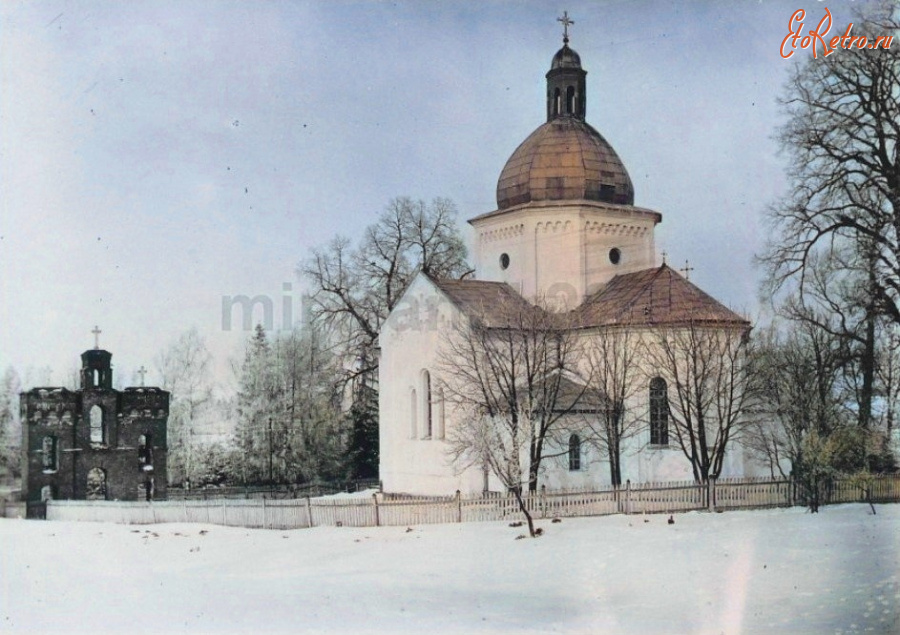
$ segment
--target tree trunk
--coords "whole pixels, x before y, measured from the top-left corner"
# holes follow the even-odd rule
[[[621,486],[620,444],[618,438],[610,439],[609,448],[610,474],[611,478],[611,484],[615,487]]]
[[[870,305],[867,312],[865,327],[865,338],[861,360],[862,384],[859,402],[859,426],[864,429],[868,428],[871,418],[874,383],[876,347],[875,340],[875,322],[874,307]]]
[[[532,516],[528,510],[522,495],[522,487],[513,487],[512,491],[517,501],[520,510],[523,514],[525,516],[529,531],[530,537],[535,538],[535,530]]]

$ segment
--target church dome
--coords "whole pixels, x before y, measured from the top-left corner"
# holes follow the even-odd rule
[[[568,46],[568,26],[572,23],[565,14],[560,20],[566,27],[562,46],[553,57],[550,70],[546,74],[547,85],[546,102],[547,121],[533,132],[514,152],[501,172],[497,187],[497,204],[499,210],[534,201],[590,200],[625,205],[634,205],[634,192],[632,182],[621,160],[608,142],[586,122],[586,71],[582,68],[579,55]]]
[[[634,192],[632,182],[622,162],[610,144],[592,127],[584,121],[574,116],[556,116],[535,130],[514,152],[501,172],[497,188],[497,205],[500,210],[531,201],[577,200],[581,199],[633,206]]]
[[[581,63],[580,56],[566,44],[554,55],[551,64],[551,69],[568,68],[581,69]]]

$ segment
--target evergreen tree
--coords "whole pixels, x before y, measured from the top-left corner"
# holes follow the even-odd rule
[[[270,346],[264,328],[258,324],[247,346],[243,363],[240,370],[238,400],[238,422],[235,440],[241,459],[239,479],[243,482],[256,482],[264,479],[267,474],[266,465],[266,456],[268,448],[268,422],[270,414],[270,374],[267,367],[270,356]]]
[[[376,391],[368,385],[360,384],[355,393],[353,403],[347,416],[350,433],[349,447],[350,475],[353,480],[377,479],[379,474],[379,439],[378,416],[378,396]]]

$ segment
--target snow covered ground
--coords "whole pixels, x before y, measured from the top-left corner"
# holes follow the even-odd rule
[[[900,633],[900,505],[879,505],[875,516],[863,504],[826,507],[816,516],[799,509],[675,515],[675,525],[667,525],[665,516],[615,516],[539,523],[547,534],[535,540],[514,540],[523,530],[499,523],[377,528],[319,528],[290,531],[251,530],[205,525],[127,526],[0,519],[0,633],[88,632],[95,633],[541,633]]]

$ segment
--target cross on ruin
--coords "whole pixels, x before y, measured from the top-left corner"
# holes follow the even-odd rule
[[[94,334],[95,338],[95,350],[99,349],[99,336],[102,332],[96,324],[94,328],[91,332]]]
[[[143,387],[145,384],[145,376],[147,372],[147,370],[142,364],[141,368],[136,371],[139,376],[140,374],[140,385]]]
[[[689,261],[687,259],[685,262],[685,267],[679,270],[679,271],[683,273],[686,280],[689,280],[690,271],[691,272],[695,269],[689,265]]]
[[[574,24],[574,21],[570,19],[566,11],[564,11],[563,16],[556,20],[564,25],[564,37],[563,39],[564,43],[568,43],[569,39],[568,34],[568,27]]]

